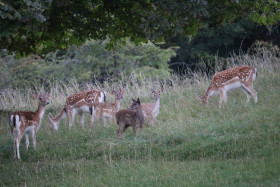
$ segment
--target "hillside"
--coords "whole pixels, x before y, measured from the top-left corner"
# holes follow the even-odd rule
[[[258,76],[254,84],[259,100],[257,104],[252,101],[246,105],[246,95],[238,89],[228,93],[228,103],[223,105],[222,109],[218,108],[218,96],[213,96],[208,106],[202,106],[195,97],[194,91],[203,94],[210,82],[211,77],[207,77],[204,73],[195,73],[192,78],[174,76],[163,83],[164,91],[161,97],[160,113],[155,125],[151,127],[145,125],[144,132],[135,137],[131,128],[127,130],[123,139],[116,137],[117,125],[114,123],[105,127],[97,123],[94,128],[89,128],[89,116],[87,114],[85,130],[80,127],[77,116],[76,125],[69,129],[67,119],[61,122],[58,132],[52,131],[46,114],[43,120],[42,126],[37,135],[37,151],[33,150],[32,144],[26,152],[24,137],[21,143],[21,153],[22,161],[13,160],[13,145],[8,126],[8,112],[20,109],[35,109],[37,104],[34,100],[33,91],[29,90],[22,92],[10,89],[3,91],[0,96],[1,101],[0,150],[0,183],[4,186],[69,186],[228,186],[279,186],[280,172],[280,94],[280,60],[271,56],[261,57],[244,55],[239,57],[227,58],[228,66],[247,64],[252,65],[258,69]],[[132,76],[128,85],[125,78],[114,84],[105,83],[101,85],[84,84],[80,85],[74,81],[67,86],[58,82],[51,84],[51,103],[48,107],[46,113],[56,114],[60,111],[68,95],[77,91],[92,88],[101,88],[108,92],[112,89],[124,88],[125,94],[120,108],[124,108],[131,102],[131,98],[140,97],[142,102],[152,102],[152,97],[149,89],[160,89],[160,83],[156,81],[135,81]],[[108,94],[108,102],[112,101],[112,96]],[[43,88],[38,87],[37,90],[44,92]],[[217,72],[222,67],[216,66]]]

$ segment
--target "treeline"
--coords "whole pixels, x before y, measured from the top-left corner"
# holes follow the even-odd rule
[[[233,23],[228,23],[218,27],[213,27],[206,25],[201,29],[195,38],[190,38],[183,36],[177,36],[171,39],[169,44],[167,43],[156,45],[150,42],[136,45],[129,40],[121,47],[115,49],[107,50],[107,46],[110,41],[108,39],[103,41],[97,40],[87,41],[84,45],[78,46],[74,45],[64,50],[58,50],[48,53],[44,56],[36,55],[30,55],[19,59],[14,55],[8,55],[8,52],[2,51],[0,61],[1,65],[0,74],[1,72],[0,85],[0,89],[11,87],[15,88],[32,87],[43,84],[47,86],[54,81],[61,81],[65,83],[74,78],[78,83],[89,82],[95,82],[102,83],[105,81],[114,82],[124,76],[137,79],[143,75],[147,78],[167,79],[173,73],[184,74],[195,70],[210,72],[214,71],[217,59],[221,62],[232,54],[248,53],[253,54],[257,53],[261,55],[262,51],[270,52],[277,56],[280,56],[279,43],[280,45],[279,25],[274,28],[271,32],[263,26],[259,26],[252,22],[244,20],[240,20]]]
[[[61,81],[66,83],[74,79],[79,83],[90,82],[101,83],[105,81],[111,82],[115,82],[123,76],[135,79],[143,77],[143,75],[150,78],[165,79],[169,77],[172,71],[168,68],[168,63],[172,57],[177,54],[170,48],[166,49],[162,49],[149,42],[149,43],[136,46],[128,40],[126,44],[123,47],[112,50],[107,50],[106,48],[108,40],[102,41],[89,41],[79,47],[74,45],[64,50],[58,50],[49,53],[44,57],[37,55],[30,55],[23,58],[17,59],[12,55],[2,54],[2,58],[0,58],[1,67],[0,72],[1,76],[0,89],[11,87],[16,88],[28,87],[29,88],[35,87],[42,84],[46,86],[55,81]]]
[[[179,73],[186,73],[188,69],[195,70],[203,69],[209,71],[213,70],[215,63],[215,58],[226,58],[234,54],[238,55],[244,53],[255,54],[262,48],[269,49],[264,51],[270,51],[280,57],[280,22],[268,28],[267,26],[257,24],[251,21],[244,19],[240,19],[233,22],[229,22],[218,25],[205,24],[199,31],[195,37],[177,36],[171,39],[169,46],[174,45],[178,46],[177,55],[170,60],[170,68]]]

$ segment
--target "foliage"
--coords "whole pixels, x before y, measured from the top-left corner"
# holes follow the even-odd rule
[[[22,162],[18,162],[13,157],[13,146],[8,125],[7,111],[22,109],[35,109],[37,104],[29,90],[24,91],[10,90],[0,93],[0,161],[0,183],[4,186],[278,186],[280,173],[280,151],[279,147],[280,139],[280,119],[279,112],[280,88],[279,59],[271,56],[251,56],[247,54],[243,56],[235,56],[227,59],[229,65],[246,64],[252,65],[258,69],[258,75],[254,85],[259,97],[258,103],[246,103],[246,95],[240,90],[231,91],[228,96],[228,103],[224,105],[222,109],[218,108],[218,96],[212,96],[208,106],[202,107],[192,91],[202,93],[206,90],[211,78],[203,74],[195,74],[191,79],[174,76],[169,80],[173,82],[172,86],[165,84],[160,103],[160,112],[155,125],[151,127],[145,125],[144,130],[135,137],[132,130],[128,128],[123,139],[117,137],[117,126],[115,122],[105,127],[98,122],[94,128],[89,128],[89,114],[85,116],[87,124],[83,130],[78,122],[79,115],[75,125],[69,128],[67,118],[62,122],[57,132],[52,131],[49,125],[47,113],[58,113],[62,108],[67,96],[79,85],[75,84],[68,86],[62,84],[60,89],[56,84],[52,85],[51,102],[42,121],[42,125],[37,134],[37,150],[33,150],[31,142],[28,151],[25,151],[25,143],[23,139],[20,146]],[[133,98],[140,97],[142,102],[152,102],[151,88],[160,89],[159,81],[149,81],[141,86],[132,86],[128,84],[124,87],[125,91],[124,99],[121,103],[121,108],[126,108]],[[122,87],[125,80],[121,80],[116,84],[105,84],[102,89],[108,91],[116,87]],[[100,86],[91,84],[90,88],[100,88]],[[108,94],[108,101],[113,101],[112,95]],[[43,91],[42,86],[36,89]]]
[[[144,0],[134,1],[120,0],[116,1],[100,0],[82,0],[78,1],[74,0],[69,1],[61,0],[43,0],[41,1],[29,0],[22,1],[18,0],[11,1],[3,0],[0,3],[0,17],[1,21],[0,36],[0,49],[7,49],[10,51],[18,51],[22,56],[32,52],[44,54],[57,49],[65,49],[74,44],[79,45],[83,43],[88,39],[105,40],[108,36],[111,40],[106,47],[113,48],[124,44],[127,37],[136,44],[150,40],[151,42],[165,41],[169,43],[170,39],[179,34],[195,36],[199,28],[205,24],[215,25],[236,19],[242,17],[250,18],[254,21],[261,24],[271,25],[276,24],[279,20],[279,3],[276,1],[268,1],[259,0],[255,1],[239,0],[228,0],[224,1],[218,0],[197,0],[185,1],[177,0],[173,1],[167,0]]]
[[[178,45],[179,49],[176,51],[177,53],[176,57],[172,58],[170,65],[171,68],[180,73],[188,72],[188,69],[194,70],[198,70],[203,69],[209,71],[213,71],[215,67],[215,59],[219,58],[223,59],[234,54],[241,54],[249,50],[253,43],[257,40],[263,40],[271,42],[279,45],[279,37],[280,27],[278,26],[274,28],[273,32],[269,34],[265,26],[258,26],[257,24],[245,19],[241,19],[231,23],[227,22],[217,27],[214,27],[208,24],[204,25],[199,31],[196,37],[193,38],[182,36],[175,37],[170,41],[174,44]]]
[[[129,41],[123,47],[109,51],[105,49],[109,41],[105,40],[106,41],[89,41],[84,45],[80,47],[74,46],[70,47],[66,50],[58,50],[54,52],[48,53],[44,59],[37,55],[32,55],[16,60],[11,55],[1,59],[3,75],[0,85],[1,88],[10,87],[33,87],[40,84],[47,86],[49,83],[57,80],[65,82],[69,82],[72,78],[76,79],[78,83],[87,82],[93,82],[97,81],[102,82],[107,81],[114,82],[121,78],[124,75],[129,75],[134,72],[134,79],[141,78],[141,74],[149,75],[150,78],[165,79],[170,76],[171,70],[167,67],[171,57],[175,55],[175,52],[171,49],[167,49],[163,50],[151,43],[144,44],[136,46]]]

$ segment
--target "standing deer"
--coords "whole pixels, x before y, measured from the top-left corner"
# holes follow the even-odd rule
[[[257,74],[257,69],[253,67],[245,65],[238,67],[234,67],[224,71],[216,73],[213,78],[206,92],[202,97],[196,93],[195,94],[200,101],[200,102],[204,104],[208,104],[209,97],[213,95],[213,94],[220,93],[219,109],[220,107],[221,109],[222,101],[227,102],[227,92],[233,89],[241,87],[244,93],[246,94],[247,98],[247,103],[249,102],[251,97],[253,97],[255,102],[257,102],[258,101],[257,94],[253,87],[253,81],[255,81]]]
[[[90,112],[90,109],[89,104],[93,104],[95,102],[105,102],[106,98],[106,93],[100,90],[95,89],[91,90],[77,93],[69,96],[66,101],[65,105],[61,112],[55,117],[53,118],[50,112],[49,115],[49,119],[51,123],[52,123],[55,130],[58,130],[58,128],[60,120],[64,119],[67,113],[69,116],[69,124],[70,128],[73,125],[75,118],[76,113],[79,112],[81,116],[81,124],[83,129],[84,127],[84,113],[86,112]],[[93,122],[91,117],[91,126],[93,126]]]
[[[30,111],[21,111],[13,112],[10,117],[9,124],[11,130],[11,134],[13,139],[14,145],[14,157],[16,158],[17,157],[20,161],[20,155],[19,148],[20,142],[23,136],[25,135],[26,139],[26,148],[28,151],[29,143],[29,134],[33,135],[32,136],[34,149],[36,149],[36,134],[39,129],[41,125],[41,121],[44,115],[46,105],[49,104],[49,100],[50,92],[48,92],[48,93],[44,95],[40,95],[36,94],[35,99],[39,98],[39,102],[37,111],[34,112]]]
[[[159,113],[160,103],[160,96],[163,91],[163,88],[159,91],[152,90],[152,95],[153,93],[154,99],[155,99],[153,103],[141,103],[143,115],[144,115],[144,119],[148,122],[149,125],[153,125],[155,120]]]
[[[141,130],[144,119],[144,117],[142,111],[140,99],[138,98],[137,100],[131,99],[134,101],[129,109],[124,109],[117,112],[115,116],[116,118],[117,124],[119,125],[118,134],[119,137],[123,137],[123,134],[126,129],[131,125],[136,136],[136,130],[139,126]]]
[[[120,103],[123,98],[124,91],[120,90],[121,91],[112,91],[111,93],[113,94],[115,98],[114,103],[93,103],[90,109],[92,114],[92,121],[94,121],[94,117],[96,117],[100,119],[102,118],[104,123],[104,126],[106,126],[106,122],[108,118],[109,119],[113,121],[115,119],[115,115],[116,113],[120,108]]]

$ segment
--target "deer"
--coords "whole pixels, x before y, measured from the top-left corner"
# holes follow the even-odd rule
[[[201,96],[195,92],[195,94],[199,100],[202,104],[208,104],[209,97],[215,94],[220,93],[219,108],[221,108],[223,100],[226,104],[227,100],[227,92],[233,89],[240,88],[241,88],[246,95],[247,99],[247,103],[249,103],[252,96],[254,98],[254,102],[257,103],[258,100],[257,93],[253,87],[253,83],[255,80],[257,76],[257,69],[253,67],[245,65],[235,67],[216,73],[213,78],[206,92],[203,96]]]
[[[120,137],[123,137],[123,134],[126,129],[131,126],[133,129],[135,136],[136,134],[136,129],[139,127],[142,131],[143,127],[142,125],[144,121],[144,116],[142,110],[140,99],[139,98],[136,100],[132,99],[133,102],[130,108],[128,109],[123,109],[118,111],[115,116],[117,123],[119,127],[117,135]]]
[[[19,147],[21,139],[25,134],[26,142],[26,150],[28,150],[29,144],[29,135],[31,135],[33,140],[33,146],[36,151],[36,134],[39,129],[41,126],[41,122],[45,112],[46,105],[50,104],[49,103],[50,92],[48,92],[48,93],[40,95],[36,94],[35,99],[39,98],[39,102],[37,110],[35,112],[29,111],[18,111],[14,112],[10,115],[9,124],[14,145],[14,158],[18,157],[16,158],[21,161]]]
[[[78,111],[81,116],[81,120],[80,122],[83,129],[84,127],[84,113],[91,113],[89,105],[94,103],[95,102],[105,102],[106,100],[106,92],[96,89],[91,90],[85,91],[70,95],[66,100],[65,104],[63,108],[60,113],[54,117],[53,118],[51,113],[50,112],[48,116],[50,121],[53,126],[54,130],[58,131],[59,123],[60,121],[65,118],[68,113],[69,119],[69,127],[72,127],[74,122],[76,113],[77,113]],[[90,123],[93,127],[93,123],[92,119],[94,119],[92,117]]]
[[[112,121],[116,118],[115,117],[116,112],[120,109],[120,103],[123,98],[124,91],[123,90],[117,91],[112,90],[111,94],[114,95],[115,99],[113,103],[101,103],[97,102],[92,104],[90,108],[92,117],[93,118],[92,121],[94,121],[94,117],[96,117],[100,119],[102,118],[104,123],[104,126],[106,126],[106,122],[108,118],[109,119]]]
[[[152,103],[141,103],[143,115],[144,115],[144,119],[147,121],[150,126],[155,124],[154,123],[154,122],[159,113],[160,103],[160,96],[163,91],[163,89],[162,87],[160,91],[151,90],[154,97],[154,102]]]

